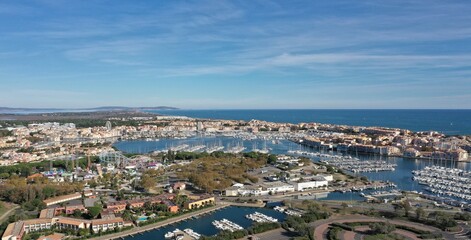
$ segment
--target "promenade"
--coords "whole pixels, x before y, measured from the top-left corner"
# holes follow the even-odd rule
[[[118,233],[110,234],[98,237],[90,238],[94,240],[99,240],[120,239],[129,236],[137,235],[146,232],[169,225],[197,216],[209,213],[226,207],[231,205],[223,203],[225,204],[220,204],[197,211],[181,215],[182,216],[175,217],[165,220],[152,224],[140,227],[136,227],[132,229]]]

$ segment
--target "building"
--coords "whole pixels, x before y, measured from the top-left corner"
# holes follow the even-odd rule
[[[331,174],[319,174],[316,176],[321,177],[328,181],[329,182],[335,181],[334,180],[333,175]]]
[[[111,210],[115,213],[119,213],[125,210],[127,205],[127,202],[125,201],[119,201],[117,202],[113,202],[107,203],[107,209]]]
[[[412,148],[409,148],[404,151],[403,156],[407,158],[416,158],[421,156],[421,152],[416,149]]]
[[[55,209],[53,208],[48,208],[50,209],[45,209],[41,210],[39,217],[39,218],[43,219],[44,218],[53,218],[56,214]]]
[[[42,236],[37,239],[39,240],[59,240],[64,239],[66,235],[64,234],[56,233],[51,234],[46,236]]]
[[[173,186],[173,190],[185,190],[186,186],[186,184],[182,182],[176,182],[178,183],[174,183]]]
[[[294,191],[294,187],[293,185],[281,182],[271,182],[265,184],[266,190],[270,195],[270,193],[274,194],[279,193],[293,192]]]
[[[55,223],[58,229],[69,229],[76,230],[88,228],[90,227],[90,221],[88,220],[79,219],[64,217],[58,217],[56,222]]]
[[[66,206],[65,209],[65,213],[68,215],[73,214],[75,210],[79,210],[81,212],[85,212],[88,210],[82,205],[72,205],[70,206]]]
[[[24,225],[24,231],[27,233],[42,230],[49,229],[51,228],[53,224],[53,220],[49,218],[44,218],[46,219],[37,219],[25,220],[23,221]]]
[[[118,217],[119,218],[107,219],[92,220],[91,223],[92,228],[91,228],[94,233],[101,231],[99,230],[103,231],[112,230],[116,228],[122,228],[124,225],[124,221],[122,218]]]
[[[239,194],[239,187],[231,186],[233,187],[230,187],[226,189],[225,190],[225,196],[238,196]]]
[[[185,203],[185,208],[190,210],[195,209],[206,206],[215,204],[215,198],[211,196],[198,196],[200,197],[195,197],[191,200],[190,201]],[[192,198],[191,196],[190,199]]]
[[[66,202],[74,200],[79,199],[82,197],[82,193],[78,193],[77,191],[77,193],[61,196],[48,199],[47,199],[43,201],[46,205],[47,206],[49,206]],[[93,192],[91,191],[86,191],[85,193],[84,191],[84,196],[87,197],[93,195]]]
[[[41,219],[36,219],[20,221],[9,224],[6,229],[2,237],[2,240],[17,240],[21,239],[25,232],[26,233],[33,232],[47,229],[51,229],[51,228],[53,224],[53,220],[50,218],[45,218]]]
[[[468,160],[468,154],[465,150],[461,149],[456,149],[458,150],[451,150],[443,152],[441,151],[436,151],[432,152],[431,157],[431,158],[436,159],[450,160],[457,161],[464,161]]]
[[[21,240],[24,234],[24,226],[23,222],[13,222],[15,223],[10,223],[5,230],[2,236],[2,240]]]
[[[297,182],[293,183],[295,191],[303,191],[307,189],[312,189],[322,187],[327,187],[328,185],[328,181],[323,178],[322,179],[318,178],[320,179],[308,181],[302,182]]]
[[[269,192],[265,189],[265,190],[260,186],[244,186],[244,187],[239,189],[238,191],[240,196],[255,196],[268,195]]]

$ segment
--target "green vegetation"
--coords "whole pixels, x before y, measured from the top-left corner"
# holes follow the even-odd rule
[[[338,234],[343,231],[342,230],[342,229],[338,227],[332,227],[334,228],[330,228],[327,234],[327,239],[330,240],[339,240]]]
[[[0,137],[4,137],[13,136],[13,135],[12,131],[9,131],[5,129],[0,129]]]
[[[387,222],[374,222],[376,223],[371,223],[369,226],[372,231],[376,234],[388,234],[392,232],[396,229],[396,226]]]
[[[190,164],[177,168],[177,176],[182,179],[188,179],[198,188],[210,193],[214,190],[222,190],[232,185],[232,181],[243,183],[247,181],[256,182],[259,180],[258,179],[248,174],[248,171],[254,169],[264,166],[267,162],[268,155],[264,154],[251,153],[243,156],[239,156],[232,154],[214,153],[206,157],[204,157],[193,160]]]
[[[164,174],[160,171],[156,170],[148,170],[144,172],[138,185],[139,185],[139,187],[146,191],[148,191],[153,188],[156,187],[157,181],[158,178]]]
[[[26,177],[32,175],[30,174],[36,173],[42,171],[50,170],[51,161],[43,161],[39,162],[20,163],[15,165],[7,166],[0,166],[0,178],[4,179],[9,177],[13,175],[17,175],[22,177]],[[61,169],[72,170],[72,165],[71,161],[65,160],[53,160],[52,163],[52,167]],[[74,161],[76,167],[86,168],[88,164],[88,158],[81,158]],[[91,157],[91,163],[99,163],[99,158],[97,157]]]
[[[12,177],[0,185],[0,198],[6,201],[21,204],[27,209],[39,209],[43,208],[42,200],[53,197],[82,191],[83,187],[83,183],[49,183],[46,177],[33,183],[27,183],[24,178],[20,178],[16,176],[12,176]]]
[[[341,223],[337,223],[335,222],[331,224],[332,226],[341,228],[348,231],[354,231],[354,227],[353,226]]]
[[[296,216],[288,216],[285,221],[282,225],[283,228],[288,230],[293,229],[300,236],[308,236],[312,235],[312,230],[308,225],[308,223],[313,222],[317,220],[325,219],[329,218],[331,214],[328,209],[314,202],[305,200],[307,201],[303,201],[302,206],[306,209],[306,213],[300,217]]]
[[[377,235],[373,235],[367,236],[363,239],[365,240],[403,240],[407,239],[399,235],[395,234],[375,234]]]

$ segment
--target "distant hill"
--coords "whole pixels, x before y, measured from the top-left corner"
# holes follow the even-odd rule
[[[166,106],[148,107],[135,107],[113,106],[102,106],[104,107],[88,108],[75,108],[77,109],[67,108],[16,108],[4,107],[0,107],[0,113],[13,113],[17,112],[30,113],[45,112],[43,113],[52,112],[65,112],[70,111],[74,112],[89,111],[140,111],[163,110],[175,110],[179,108]]]
[[[147,110],[145,111],[152,110],[177,110],[178,108],[166,106],[148,107],[133,107],[115,106],[102,106],[104,107],[100,107],[88,109],[89,110],[111,111],[119,111],[138,110]]]

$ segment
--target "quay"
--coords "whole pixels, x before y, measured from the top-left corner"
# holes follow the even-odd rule
[[[146,232],[180,222],[196,216],[207,214],[221,209],[230,206],[229,204],[223,203],[198,211],[184,214],[180,216],[161,221],[156,223],[141,227],[136,227],[126,231],[106,235],[98,237],[92,238],[90,239],[97,240],[121,239],[129,236],[133,237],[133,236],[141,234],[141,235]]]

